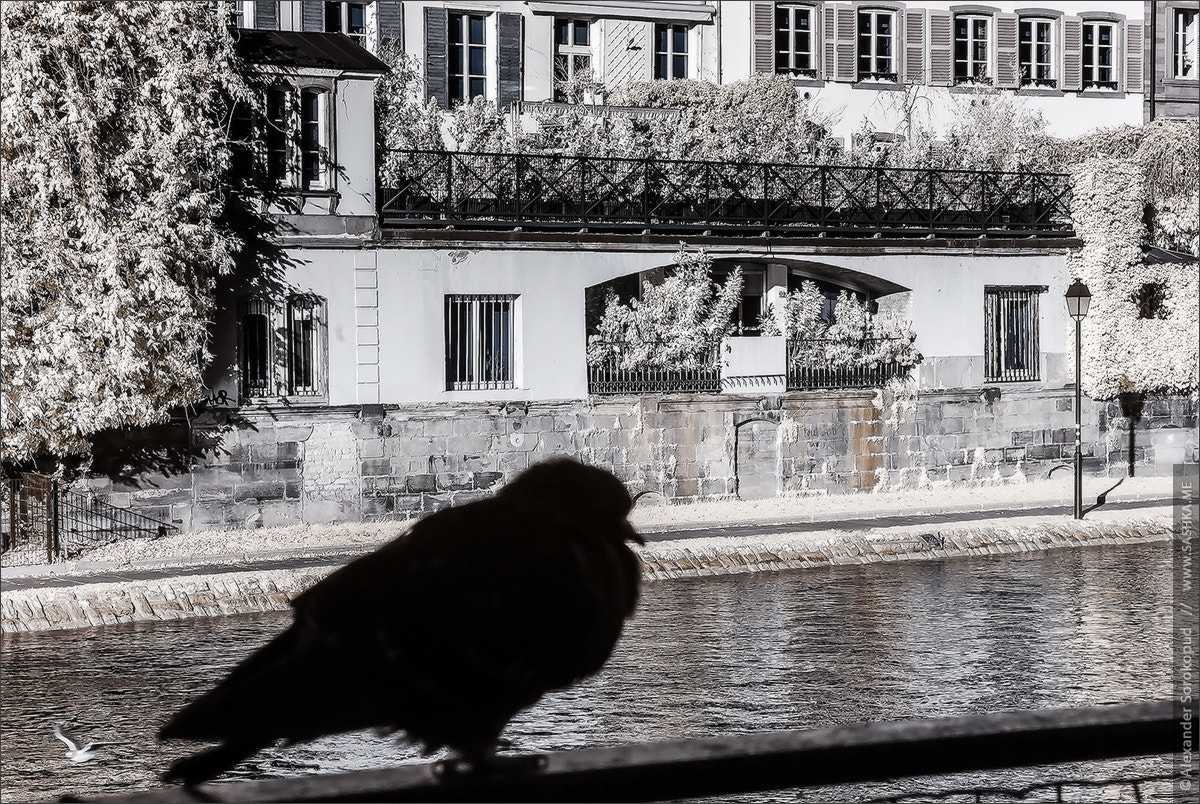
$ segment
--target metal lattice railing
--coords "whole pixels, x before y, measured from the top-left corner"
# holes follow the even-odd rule
[[[831,355],[829,349],[831,342],[826,340],[789,340],[787,347],[787,390],[880,388],[892,379],[907,376],[909,367],[894,360],[882,360],[875,362],[864,362],[859,358],[839,360]],[[853,351],[857,356],[875,352],[878,341],[866,340],[856,346]]]
[[[1070,184],[1067,174],[755,163],[606,158],[555,155],[394,150],[381,153],[385,177],[379,191],[381,221],[388,226],[455,226],[469,228],[587,228],[598,231],[684,232],[709,230],[714,233],[765,232],[788,235],[846,234],[1040,236],[1073,235],[1069,214]]]
[[[718,345],[710,345],[700,350],[699,357],[688,364],[673,366],[627,365],[623,353],[622,347],[613,345],[601,360],[588,362],[588,393],[602,395],[652,393],[713,393],[721,391],[721,372]]]
[[[22,566],[68,560],[79,556],[91,548],[128,538],[157,538],[178,530],[173,526],[137,513],[110,505],[90,495],[62,488],[53,479],[34,473],[26,473],[19,477],[4,478],[0,485],[0,566]]]

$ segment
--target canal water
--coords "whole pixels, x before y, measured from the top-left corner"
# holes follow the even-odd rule
[[[505,735],[518,751],[540,751],[887,720],[1155,700],[1170,697],[1170,548],[1164,543],[925,562],[909,562],[652,582],[606,670],[575,688],[550,695],[511,724]],[[242,658],[287,626],[287,613],[263,614],[4,636],[0,651],[0,771],[3,802],[16,802],[114,794],[157,787],[156,776],[188,746],[156,743],[153,734],[171,713],[205,690]],[[363,732],[265,752],[235,771],[235,778],[265,778],[372,768],[423,759],[397,739]],[[1017,788],[1049,779],[1099,779],[1170,772],[1164,760],[1134,760],[990,774],[986,777],[947,777],[810,792],[788,791],[740,798],[745,801],[851,800],[983,783]],[[56,722],[93,740],[112,741],[89,763],[71,763],[51,730]],[[1134,800],[1131,788],[1091,789],[1078,800]]]

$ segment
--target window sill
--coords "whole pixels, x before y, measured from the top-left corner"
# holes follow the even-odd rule
[[[1064,97],[1065,93],[1063,90],[1044,87],[1033,87],[1021,87],[1017,92],[1018,96],[1035,97]]]
[[[1077,96],[1081,98],[1096,98],[1119,99],[1124,99],[1127,93],[1120,90],[1097,88],[1090,88],[1078,91]]]
[[[856,81],[852,85],[852,89],[859,90],[892,91],[904,91],[905,85],[898,81],[892,82],[875,79],[864,79]]]
[[[324,406],[328,405],[328,398],[325,394],[317,396],[289,397],[285,396],[259,397],[248,397],[240,399],[240,408],[259,408],[264,409],[281,407],[286,408],[306,408]]]
[[[775,74],[781,76],[788,80],[791,85],[799,87],[824,87],[825,81],[819,78],[796,76],[784,73]]]

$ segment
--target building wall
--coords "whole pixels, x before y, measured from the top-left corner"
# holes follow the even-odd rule
[[[1181,11],[1197,11],[1199,5],[1193,0],[1145,0],[1146,33],[1145,54],[1148,86],[1145,97],[1144,116],[1145,121],[1159,118],[1200,117],[1200,62],[1192,67],[1189,75],[1182,77],[1175,76],[1174,61],[1177,51],[1173,28],[1176,12]]]

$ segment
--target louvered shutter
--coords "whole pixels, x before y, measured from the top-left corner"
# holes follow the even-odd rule
[[[305,0],[302,4],[302,30],[308,32],[324,32],[324,3],[319,0]]]
[[[1018,15],[1001,13],[995,16],[996,36],[996,86],[1003,88],[1017,88],[1020,82],[1020,71],[1018,59]]]
[[[1078,91],[1082,89],[1082,20],[1075,17],[1064,17],[1063,22],[1063,45],[1062,49],[1063,67],[1063,83],[1062,90],[1067,91]]]
[[[1144,63],[1144,27],[1143,23],[1126,22],[1125,27],[1125,85],[1124,90],[1127,92],[1140,93],[1144,91],[1143,85],[1144,77],[1143,69]]]
[[[255,14],[255,27],[258,29],[269,30],[279,30],[279,11],[278,0],[258,0],[255,4],[254,8]]]
[[[952,15],[947,11],[930,9],[928,15],[929,83],[934,86],[950,86],[953,82],[953,34]]]
[[[522,30],[523,18],[521,14],[503,12],[498,14],[498,32],[497,65],[498,91],[497,104],[499,109],[504,110],[511,104],[522,101]]]
[[[765,73],[774,73],[775,67],[774,50],[774,4],[770,2],[753,2],[752,7],[752,37],[753,41],[752,68],[754,72]]]
[[[925,60],[925,18],[924,11],[919,9],[910,9],[905,12],[905,80],[912,84],[927,84]]]
[[[448,92],[447,33],[448,16],[445,8],[425,7],[425,63],[426,97],[435,99],[442,108],[448,108]]]
[[[398,0],[380,0],[377,4],[377,35],[380,42],[389,39],[402,41],[403,35],[403,4]]]
[[[828,80],[834,80],[836,75],[835,57],[836,45],[836,30],[835,25],[836,7],[829,7],[823,21],[823,35],[822,40],[823,60],[823,79]]]
[[[857,78],[856,39],[856,12],[853,7],[845,6],[838,6],[835,12],[835,72],[833,77],[835,81],[854,82]]]

